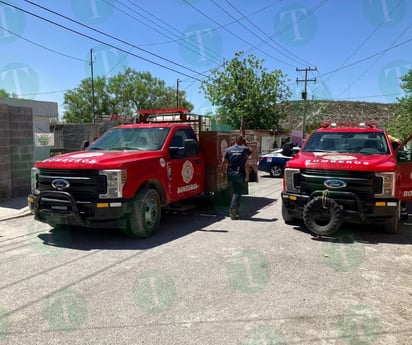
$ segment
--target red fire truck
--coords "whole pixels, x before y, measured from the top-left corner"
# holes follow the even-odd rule
[[[228,196],[228,184],[222,172],[222,157],[225,150],[231,142],[231,131],[205,131],[205,117],[189,114],[186,108],[173,108],[157,110],[140,110],[136,123],[120,125],[107,132],[82,151],[55,156],[36,163],[32,170],[32,191],[28,198],[30,207],[35,219],[49,224],[54,227],[69,225],[96,228],[120,228],[131,237],[148,237],[157,229],[161,220],[162,209],[184,199],[206,193]]]
[[[399,231],[399,220],[408,216],[403,206],[405,202],[412,200],[412,134],[395,150],[386,131],[377,127],[375,123],[323,123],[320,128],[311,133],[298,154],[288,161],[284,175],[282,196],[282,215],[285,223],[292,223],[297,220],[303,220],[306,226],[314,233],[320,235],[329,235],[337,231],[343,222],[367,224],[381,224],[385,231],[395,233]]]

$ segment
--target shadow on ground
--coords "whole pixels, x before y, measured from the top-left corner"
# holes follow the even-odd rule
[[[55,229],[40,233],[37,237],[42,241],[43,245],[81,250],[105,249],[118,250],[131,250],[129,249],[141,250],[153,248],[185,236],[197,231],[204,231],[212,234],[223,235],[228,231],[223,228],[213,228],[213,224],[217,223],[225,218],[228,212],[228,205],[219,204],[214,202],[212,196],[203,196],[186,200],[178,206],[189,206],[187,207],[176,207],[164,212],[162,216],[162,220],[159,229],[151,237],[144,239],[127,238],[120,230],[116,229],[103,230],[101,229],[88,229],[75,227],[71,227]],[[271,222],[275,219],[251,218],[257,214],[260,209],[274,202],[274,199],[260,197],[242,196],[241,218],[240,223],[243,219],[247,220]],[[185,211],[179,211],[179,209],[185,209]]]
[[[337,232],[332,235],[319,237],[308,230],[304,223],[297,223],[294,225],[294,229],[305,233],[311,236],[313,240],[327,242],[359,243],[372,244],[386,243],[401,244],[412,244],[412,219],[410,215],[408,220],[401,220],[399,233],[395,234],[384,232],[380,225],[370,224],[350,224],[344,223]]]

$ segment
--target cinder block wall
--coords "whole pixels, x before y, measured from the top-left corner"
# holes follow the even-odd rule
[[[92,142],[94,138],[100,136],[100,129],[99,125],[87,124],[64,124],[63,129],[64,153],[70,152],[77,151],[81,149],[81,145],[85,140],[89,140],[89,142]]]
[[[10,138],[9,108],[6,104],[0,104],[0,200],[10,199],[12,194],[11,175],[11,161]]]
[[[10,106],[0,103],[0,200],[4,200],[15,197],[26,196],[30,191],[30,172],[33,161],[33,135],[32,108]]]
[[[93,140],[101,135],[106,131],[111,128],[119,124],[115,122],[105,122],[107,123],[85,124],[58,124],[51,128],[51,131],[55,133],[55,147],[51,150],[56,154],[67,153],[75,151],[79,151],[83,142],[87,140],[91,143]]]

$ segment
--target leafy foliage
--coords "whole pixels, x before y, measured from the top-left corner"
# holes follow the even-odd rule
[[[0,97],[10,97],[9,93],[5,90],[4,89],[0,89]]]
[[[9,98],[18,98],[18,95],[15,93],[11,93],[11,95],[8,91],[7,93],[7,90],[3,89],[0,88],[0,97]]]
[[[401,86],[405,92],[405,96],[399,99],[398,98],[399,102],[397,107],[395,116],[389,123],[385,124],[387,131],[392,135],[401,139],[405,139],[408,135],[412,133],[412,68],[408,73],[401,78],[402,82]]]
[[[240,59],[244,52],[237,52],[231,61],[226,61],[223,65],[223,69],[213,69],[210,76],[201,83],[201,88],[211,103],[217,107],[217,121],[230,125],[235,128],[240,128],[243,118],[246,122],[247,128],[277,130],[279,129],[280,120],[286,116],[288,105],[286,101],[290,95],[290,91],[283,80],[285,77],[280,70],[269,72],[262,66],[263,60],[259,60],[253,55],[249,55],[242,60]]]
[[[166,86],[164,81],[154,77],[148,72],[139,72],[127,67],[123,73],[119,73],[111,78],[98,77],[94,79],[94,114],[115,114],[134,115],[138,109],[151,109],[175,107],[177,102],[177,92],[175,88]],[[63,119],[69,123],[93,123],[92,98],[92,88],[91,79],[88,78],[81,81],[80,85],[75,89],[67,91],[64,95],[64,110]],[[185,99],[185,91],[179,90],[178,94],[180,107],[185,107],[191,110],[194,106]]]

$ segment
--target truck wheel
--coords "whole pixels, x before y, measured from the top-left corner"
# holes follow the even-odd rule
[[[314,197],[305,207],[303,213],[303,219],[306,226],[314,233],[318,235],[330,235],[337,231],[341,224],[343,219],[343,215],[342,210],[339,205],[335,200],[329,198],[321,197]]]
[[[297,222],[297,219],[293,216],[289,214],[289,210],[288,209],[282,201],[282,217],[284,221],[285,224],[293,224]]]
[[[160,197],[157,191],[153,189],[146,189],[146,188],[139,191],[136,195],[133,207],[133,211],[129,218],[129,222],[128,227],[125,232],[130,237],[146,238],[153,234],[160,224],[161,214],[161,206]]]
[[[400,209],[398,204],[398,211],[395,216],[394,216],[387,222],[383,224],[383,230],[388,233],[394,233],[392,234],[399,233],[400,227],[399,223],[400,217]]]
[[[283,170],[279,165],[275,165],[271,167],[269,172],[271,177],[283,177]]]

